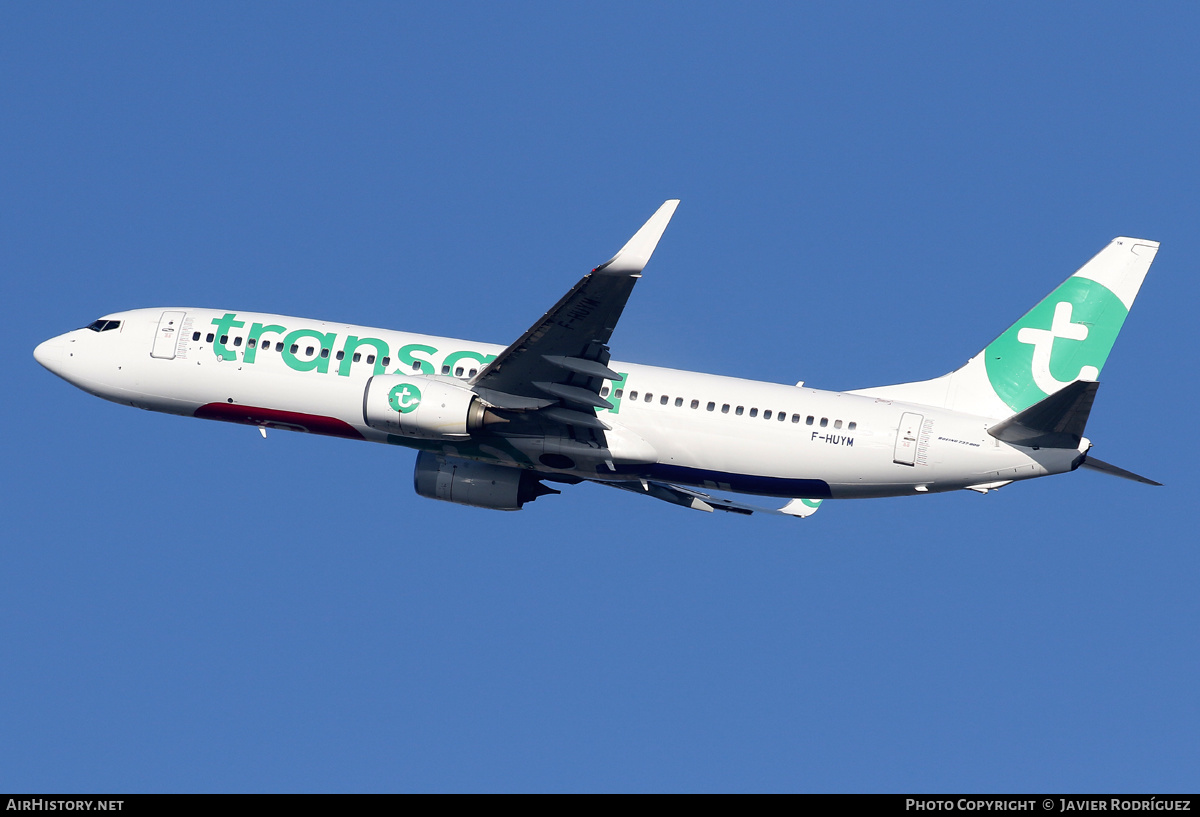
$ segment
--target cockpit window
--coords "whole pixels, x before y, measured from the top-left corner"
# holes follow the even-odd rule
[[[86,328],[96,332],[102,332],[117,329],[121,326],[121,322],[117,320],[110,320],[98,319],[87,326]]]

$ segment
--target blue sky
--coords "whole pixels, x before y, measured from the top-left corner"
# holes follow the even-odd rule
[[[1199,10],[1192,4],[465,4],[58,4],[0,7],[0,328],[13,365],[2,412],[0,654],[0,791],[519,790],[1196,791],[1200,747],[1195,454],[1191,349],[1197,288]],[[811,520],[716,517],[585,484],[507,515],[428,501],[412,494],[410,451],[142,413],[87,396],[36,365],[36,343],[120,308],[173,305],[262,310],[507,344],[672,196],[683,201],[611,342],[616,359],[839,389],[918,379],[956,368],[1117,234],[1159,239],[1164,246],[1108,363],[1088,429],[1099,457],[1167,483],[1157,489],[1083,472],[1012,486],[997,493],[829,503]]]

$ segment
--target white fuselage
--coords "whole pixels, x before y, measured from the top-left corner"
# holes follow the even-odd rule
[[[267,314],[178,307],[133,310],[105,316],[121,325],[109,331],[75,330],[42,343],[35,352],[39,362],[73,384],[104,399],[149,410],[403,445],[584,479],[658,479],[694,486],[781,497],[834,498],[891,496],[979,487],[1072,470],[1089,444],[1085,439],[1078,450],[1043,450],[1007,445],[986,433],[994,419],[886,399],[612,361],[608,367],[625,378],[606,382],[602,394],[614,408],[595,412],[608,427],[613,463],[605,469],[583,460],[558,469],[536,455],[570,448],[570,439],[504,435],[502,429],[466,440],[433,441],[404,438],[365,424],[364,389],[371,376],[385,374],[444,376],[466,382],[505,348],[498,345]]]

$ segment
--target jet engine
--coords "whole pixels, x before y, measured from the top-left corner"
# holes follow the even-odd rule
[[[544,495],[561,493],[543,484],[534,472],[518,468],[479,462],[422,451],[418,453],[414,475],[415,491],[423,497],[496,510],[520,510],[524,504]]]
[[[392,434],[427,439],[462,439],[481,429],[486,422],[493,419],[475,393],[466,385],[451,379],[421,376],[377,375],[369,380],[365,389],[363,405],[364,420],[367,425]]]

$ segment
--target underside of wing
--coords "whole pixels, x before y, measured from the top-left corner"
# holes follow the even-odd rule
[[[782,508],[767,508],[712,495],[693,489],[666,483],[648,480],[610,481],[595,480],[596,483],[651,497],[670,503],[706,512],[723,511],[746,515],[761,513],[802,518],[813,515],[823,500],[794,499]]]

